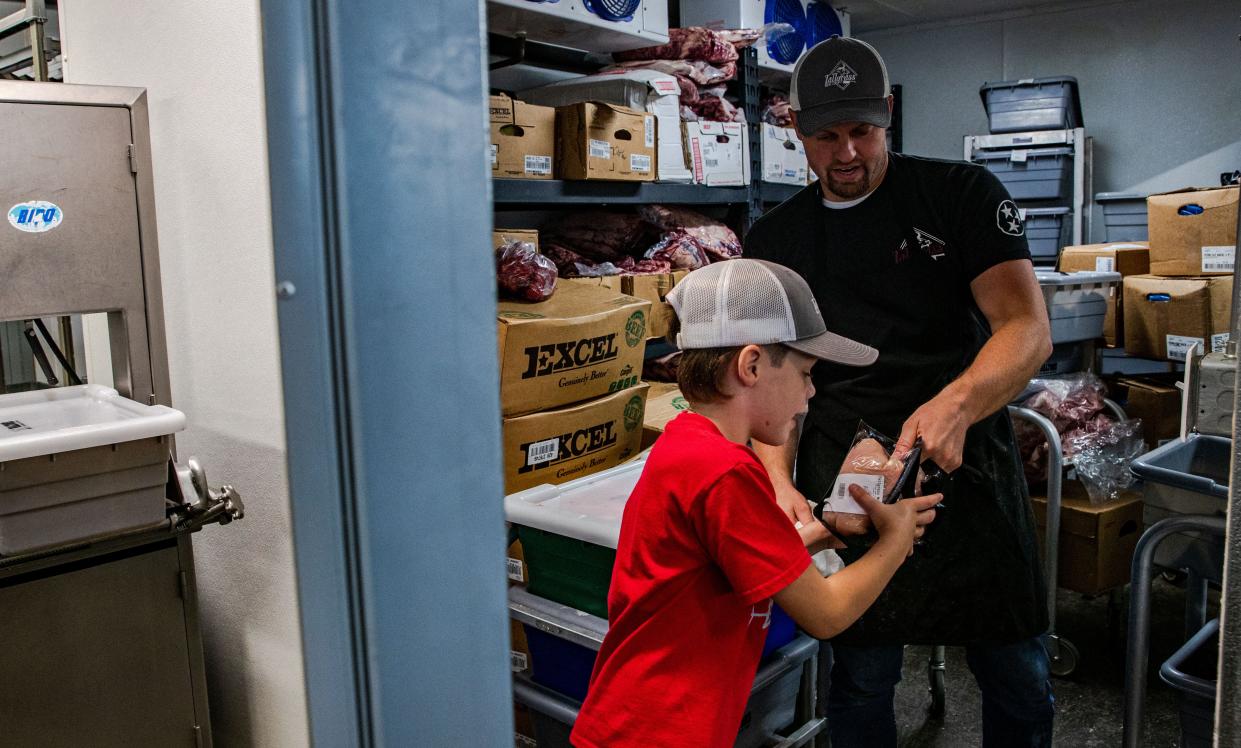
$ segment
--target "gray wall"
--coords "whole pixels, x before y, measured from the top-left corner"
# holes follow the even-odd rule
[[[889,66],[891,82],[903,85],[904,152],[940,158],[961,159],[963,135],[987,133],[987,122],[978,91],[982,82],[1069,75],[1078,78],[1087,133],[1094,138],[1094,191],[1156,192],[1185,186],[1218,184],[1218,173],[1241,167],[1241,49],[1239,42],[1241,4],[1234,0],[1184,0],[1176,3],[1132,0],[996,20],[982,19],[871,32],[861,35],[881,52]],[[1091,233],[1101,238],[1101,225]]]

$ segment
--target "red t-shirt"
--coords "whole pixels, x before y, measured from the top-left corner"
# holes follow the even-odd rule
[[[623,746],[733,746],[757,669],[771,614],[771,596],[798,578],[812,561],[792,524],[778,506],[768,474],[750,448],[728,441],[708,418],[686,412],[671,422],[653,449],[642,474],[625,507],[608,601],[610,626],[594,666],[590,688],[570,738],[577,748],[617,748]]]

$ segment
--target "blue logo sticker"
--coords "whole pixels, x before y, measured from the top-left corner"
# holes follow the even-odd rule
[[[52,230],[61,224],[63,219],[63,213],[59,207],[52,203],[44,201],[29,201],[12,206],[8,213],[8,220],[11,225],[19,230],[30,233],[40,233]]]

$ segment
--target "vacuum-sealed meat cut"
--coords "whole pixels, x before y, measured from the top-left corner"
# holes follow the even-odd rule
[[[662,205],[645,205],[638,208],[639,215],[647,222],[666,232],[680,231],[687,235],[712,259],[724,260],[739,257],[742,253],[742,246],[735,232],[725,224],[689,209]]]
[[[718,32],[704,27],[669,28],[669,42],[663,45],[623,51],[613,53],[613,59],[619,62],[638,60],[675,59],[702,60],[712,63],[735,62],[739,57],[736,47],[727,39]]]
[[[543,301],[551,297],[554,291],[558,275],[556,266],[552,260],[537,253],[532,243],[520,242],[513,242],[502,246],[497,259],[497,277],[500,289],[511,297],[527,301],[536,302]]]

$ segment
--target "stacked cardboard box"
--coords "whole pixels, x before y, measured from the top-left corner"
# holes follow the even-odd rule
[[[1132,275],[1146,274],[1150,272],[1149,247],[1143,243],[1109,243],[1090,245],[1070,246],[1063,249],[1059,260],[1061,272],[1093,271],[1098,272],[1119,272],[1123,278]],[[1123,288],[1113,287],[1109,289],[1104,322],[1104,338],[1109,347],[1123,346]]]
[[[555,144],[558,176],[563,180],[654,181],[656,174],[656,152],[655,115],[616,105],[588,102],[556,108],[556,127],[559,134]]]
[[[711,186],[744,186],[749,184],[750,176],[748,132],[745,123],[728,123],[702,121],[684,123],[686,147],[695,183]]]
[[[504,245],[514,242],[520,242],[532,244],[536,252],[539,251],[539,238],[537,230],[527,229],[515,229],[495,228],[493,231],[493,248],[498,249]]]
[[[1150,274],[1131,275],[1123,280],[1123,336],[1125,351],[1132,355],[1181,361],[1197,345],[1206,352],[1222,350],[1229,338],[1233,267],[1235,260],[1238,187],[1219,189],[1191,189],[1149,196],[1148,205]]]
[[[512,99],[504,95],[490,96],[491,148],[492,178],[529,179],[552,179],[554,172],[554,157],[557,140],[555,130],[555,110],[548,107],[536,106]]]
[[[1179,435],[1182,404],[1182,393],[1177,384],[1178,375],[1148,375],[1144,376],[1119,376],[1109,379],[1107,383],[1110,396],[1122,406],[1127,417],[1142,420],[1144,440],[1152,448]]]
[[[767,182],[797,185],[806,185],[808,181],[808,164],[803,146],[794,129],[778,127],[763,122],[760,126],[761,134],[761,145],[762,179]]]
[[[1065,481],[1062,493],[1060,527],[1058,542],[1058,586],[1092,596],[1129,583],[1132,555],[1143,528],[1142,517],[1143,505],[1141,495],[1124,493],[1118,500],[1098,505],[1091,503],[1083,486],[1075,481]],[[1031,498],[1041,544],[1045,535],[1047,498],[1035,496]]]
[[[510,493],[545,483],[559,483],[613,467],[638,451],[648,386],[640,382],[651,303],[601,286],[568,283],[559,285],[551,299],[536,304],[501,300],[498,311],[504,463],[506,492]]]

